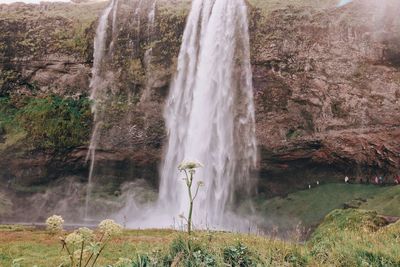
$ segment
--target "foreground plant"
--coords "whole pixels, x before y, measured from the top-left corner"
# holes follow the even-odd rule
[[[96,231],[90,229],[85,227],[80,228],[69,234],[60,238],[62,246],[62,249],[66,251],[68,256],[69,266],[74,267],[80,267],[95,266],[96,262],[108,243],[113,237],[122,233],[122,226],[116,223],[112,220],[107,219],[100,222]],[[62,223],[64,222],[60,216],[53,216],[45,221],[52,230],[62,232]]]
[[[58,215],[53,215],[47,219],[46,222],[46,229],[52,233],[54,234],[63,230],[63,227],[64,221],[62,217]]]
[[[201,163],[193,161],[185,161],[178,165],[178,170],[185,173],[185,177],[184,179],[186,183],[188,189],[189,201],[189,211],[187,221],[187,229],[188,235],[191,235],[192,229],[192,222],[193,204],[198,194],[199,190],[200,187],[204,185],[203,181],[198,181],[194,193],[192,192],[192,188],[194,179],[194,175],[197,169],[204,166]],[[187,219],[182,215],[180,216],[185,219]]]

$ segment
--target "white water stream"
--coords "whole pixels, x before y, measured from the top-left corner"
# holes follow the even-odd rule
[[[165,111],[166,126],[168,131],[168,142],[161,173],[159,197],[155,207],[149,207],[146,213],[143,207],[138,210],[122,210],[128,220],[128,227],[170,227],[175,224],[180,213],[187,216],[188,206],[188,196],[182,174],[178,172],[177,165],[184,160],[198,160],[205,166],[196,173],[196,179],[204,182],[205,186],[201,188],[194,208],[194,223],[197,228],[239,228],[238,219],[233,210],[235,193],[245,196],[252,188],[251,174],[255,167],[257,159],[251,64],[250,59],[247,8],[244,0],[194,0],[188,19],[178,60],[177,72],[172,84]]]
[[[91,93],[90,98],[93,102],[92,109],[94,116],[93,120],[95,125],[93,129],[88,152],[86,160],[90,160],[90,166],[87,190],[85,204],[85,220],[88,220],[88,212],[93,183],[92,182],[95,163],[95,155],[98,144],[99,136],[99,129],[102,123],[101,114],[99,110],[99,106],[101,103],[101,94],[105,86],[104,80],[104,76],[102,72],[102,64],[104,59],[107,39],[108,19],[111,11],[116,9],[115,3],[119,0],[112,0],[103,12],[99,20],[96,32],[94,43],[93,65],[92,70],[92,77],[90,84]]]

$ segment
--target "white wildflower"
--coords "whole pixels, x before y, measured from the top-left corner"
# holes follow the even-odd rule
[[[82,237],[84,241],[91,241],[93,238],[94,237],[93,230],[90,229],[85,227],[81,227],[83,228],[79,228],[77,231]]]
[[[178,166],[178,170],[182,171],[185,170],[195,170],[195,169],[203,167],[203,166],[204,165],[197,161],[182,161]]]
[[[72,232],[74,233],[70,233],[65,239],[65,242],[70,245],[74,245],[81,244],[83,242],[83,238],[82,235],[76,232]]]
[[[108,237],[120,234],[122,231],[123,227],[119,224],[117,224],[114,220],[108,219],[101,221],[100,223],[98,227],[99,227],[100,231],[101,232],[106,236]]]
[[[63,227],[64,221],[62,217],[58,215],[54,215],[50,217],[46,220],[47,230],[48,230],[54,233],[63,230]]]

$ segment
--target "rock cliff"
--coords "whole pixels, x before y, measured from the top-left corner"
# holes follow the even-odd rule
[[[336,1],[296,1],[290,5],[271,0],[266,1],[249,0],[249,12],[257,133],[260,155],[259,191],[269,196],[286,193],[316,181],[334,181],[347,175],[360,181],[366,181],[375,175],[384,175],[388,180],[399,170],[400,160],[400,22],[397,18],[400,13],[400,2],[393,0],[378,1],[360,0],[339,8]],[[157,1],[154,24],[149,22],[150,2],[121,0],[118,5],[116,22],[108,31],[108,58],[104,63],[108,68],[110,102],[105,105],[106,121],[102,128],[96,162],[99,176],[115,179],[116,183],[144,178],[156,186],[163,145],[166,136],[162,114],[164,102],[173,73],[189,6],[188,1]],[[22,99],[42,98],[51,95],[80,100],[89,96],[94,36],[97,20],[107,2],[83,2],[33,5],[17,4],[0,6],[0,96],[17,111],[14,120],[18,120]],[[23,186],[42,185],[66,176],[77,175],[84,181],[87,176],[88,167],[85,160],[90,134],[83,135],[79,143],[65,147],[40,146],[31,140],[30,130],[0,126],[0,179],[17,191]]]

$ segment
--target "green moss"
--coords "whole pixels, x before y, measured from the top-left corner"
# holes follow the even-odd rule
[[[49,96],[44,98],[34,97],[22,97],[15,99],[7,97],[0,98],[0,128],[4,140],[0,145],[0,149],[5,149],[23,141],[33,149],[55,149],[57,150],[66,149],[84,144],[89,139],[91,120],[90,101],[86,98],[75,100],[71,98],[62,98],[58,96]]]
[[[18,111],[16,118],[20,125],[26,132],[32,144],[37,148],[54,149],[65,149],[81,145],[88,139],[89,135],[91,121],[90,104],[89,100],[85,98],[77,100],[69,98],[63,98],[56,96],[41,98],[32,98],[28,100],[26,105]]]

